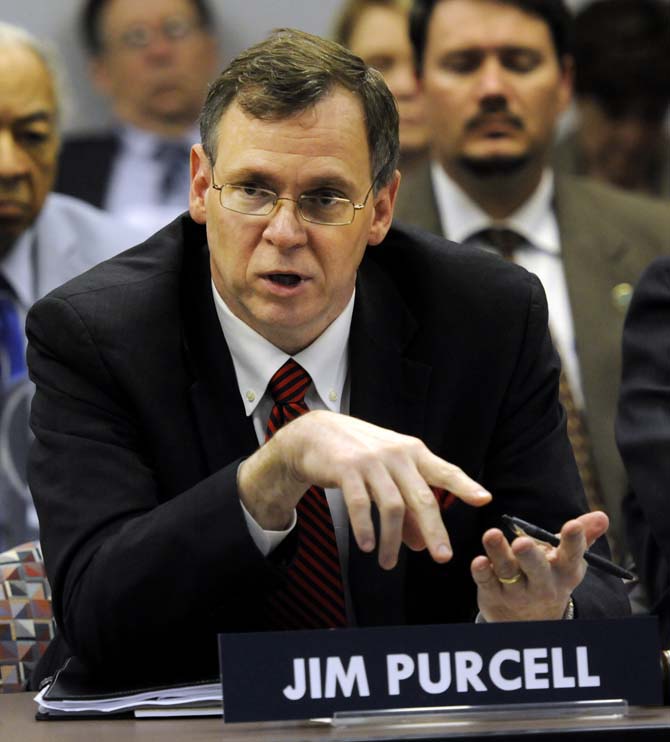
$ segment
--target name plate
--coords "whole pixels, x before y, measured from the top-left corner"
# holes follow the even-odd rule
[[[303,719],[333,716],[334,712],[445,706],[564,702],[604,699],[625,699],[632,705],[662,705],[662,681],[657,620],[654,616],[624,619],[443,625],[232,634],[219,634],[220,659],[225,722]]]

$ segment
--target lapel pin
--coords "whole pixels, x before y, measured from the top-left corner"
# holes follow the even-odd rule
[[[624,282],[614,286],[611,292],[613,306],[624,313],[627,311],[633,292],[633,286],[629,283]]]

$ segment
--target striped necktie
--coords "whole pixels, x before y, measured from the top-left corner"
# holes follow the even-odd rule
[[[504,258],[510,261],[514,261],[514,252],[523,245],[525,241],[523,237],[518,233],[510,229],[501,227],[491,227],[477,232],[472,238],[486,247],[490,246]]]
[[[285,585],[269,597],[269,621],[273,628],[296,629],[341,627],[347,624],[342,576],[333,523],[324,489],[313,485],[305,493],[297,505],[297,533],[298,543],[295,556],[287,571],[287,579]],[[312,378],[295,360],[289,359],[272,377],[268,389],[274,401],[266,431],[266,441],[282,426],[309,411],[303,399]]]

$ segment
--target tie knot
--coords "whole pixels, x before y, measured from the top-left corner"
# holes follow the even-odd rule
[[[279,369],[275,373],[269,382],[268,389],[275,403],[279,405],[292,404],[298,404],[303,401],[306,391],[311,382],[311,376],[295,360],[291,358]]]
[[[498,227],[492,227],[479,232],[474,236],[481,242],[492,247],[504,258],[512,261],[515,251],[521,247],[526,241],[523,236],[511,229]]]

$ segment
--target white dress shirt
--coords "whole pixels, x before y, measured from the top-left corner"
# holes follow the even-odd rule
[[[275,346],[234,315],[219,295],[212,282],[212,290],[217,313],[233,362],[239,389],[247,416],[251,416],[259,445],[265,442],[266,426],[274,403],[267,387],[273,375],[291,356]],[[310,410],[328,410],[345,413],[349,412],[348,343],[355,296],[355,291],[345,309],[312,344],[292,357],[309,373],[312,383],[305,394],[305,401]],[[343,575],[345,577],[348,560],[349,521],[341,489],[325,489],[326,495],[332,516]],[[295,514],[291,525],[286,531],[267,531],[261,528],[242,505],[251,536],[261,552],[266,556],[291,532],[297,521]]]
[[[527,242],[515,251],[515,262],[538,276],[544,287],[547,297],[552,337],[557,348],[577,406],[583,409],[584,403],[579,365],[575,345],[574,328],[568,290],[561,256],[560,233],[552,205],[554,186],[553,172],[545,170],[538,188],[524,205],[502,222],[495,222],[450,178],[438,163],[432,162],[431,175],[443,232],[448,239],[458,242],[468,242],[477,232],[490,227],[506,227],[520,234]]]
[[[165,163],[156,157],[156,151],[162,140],[156,134],[125,125],[120,132],[121,146],[113,166],[104,206],[106,210],[142,231],[145,239],[188,209],[190,184],[188,155],[184,155],[184,167],[179,176],[179,186],[165,198],[161,193],[161,185],[165,172]],[[180,140],[189,150],[192,144],[199,141],[198,129],[193,126]]]

